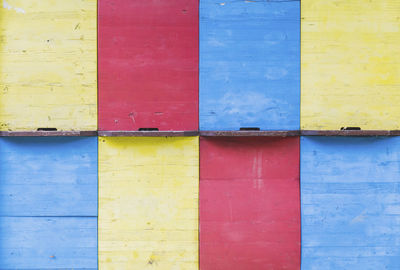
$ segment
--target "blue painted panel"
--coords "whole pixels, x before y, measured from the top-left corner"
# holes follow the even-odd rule
[[[28,137],[8,138],[2,137],[0,141],[0,216],[97,216],[97,138],[93,137],[76,138],[66,137]]]
[[[323,137],[301,137],[301,189],[302,223],[302,270],[319,269],[357,269],[364,270],[391,269],[396,270],[400,269],[400,137],[389,138]]]
[[[200,0],[200,130],[237,130],[241,127],[258,127],[262,130],[290,130],[299,129],[300,113],[300,1],[285,1],[205,0]]]
[[[0,217],[0,269],[89,269],[97,269],[97,218],[89,217],[85,218],[61,217],[54,218],[44,217]]]

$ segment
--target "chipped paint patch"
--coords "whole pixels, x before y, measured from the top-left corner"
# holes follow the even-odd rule
[[[3,0],[3,8],[10,10],[13,10],[17,12],[18,13],[20,13],[25,14],[25,10],[21,8],[11,6],[7,1]]]
[[[264,76],[269,80],[278,80],[284,78],[288,73],[288,71],[286,69],[277,67],[268,67]]]

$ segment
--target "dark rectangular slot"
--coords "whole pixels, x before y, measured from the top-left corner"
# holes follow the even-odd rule
[[[359,127],[341,127],[341,130],[361,130],[361,128]]]
[[[137,130],[142,131],[159,131],[159,129],[157,128],[140,128]]]
[[[57,128],[38,128],[37,131],[57,131]]]
[[[260,128],[258,127],[244,127],[240,128],[240,131],[260,131]]]

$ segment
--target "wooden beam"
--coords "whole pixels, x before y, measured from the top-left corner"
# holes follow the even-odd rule
[[[259,136],[272,137],[281,137],[298,136],[300,135],[300,131],[296,130],[292,130],[288,131],[200,131],[200,136],[211,137],[217,136],[236,137],[242,137],[240,136],[247,137]]]
[[[194,136],[198,136],[200,132],[196,131],[100,131],[99,130],[98,135],[104,137],[175,137]]]
[[[400,136],[400,130],[302,130],[301,133],[302,136],[361,136],[359,137],[366,136]]]
[[[69,136],[97,136],[97,131],[0,131],[0,137],[19,137],[23,136],[30,137],[37,137],[41,136],[46,137]]]

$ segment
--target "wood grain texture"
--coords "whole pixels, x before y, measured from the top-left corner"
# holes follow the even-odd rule
[[[349,269],[372,270],[381,269],[394,270],[400,269],[400,209],[399,205],[400,195],[399,165],[400,161],[400,137],[361,138],[327,137],[301,137],[301,189],[302,211],[302,269]]]
[[[363,0],[342,1],[308,0],[302,2],[302,37],[301,48],[302,54],[301,129],[336,130],[346,126],[357,126],[363,129],[380,130],[392,130],[400,128],[400,109],[398,105],[400,101],[400,44],[400,0],[371,0],[367,2]]]
[[[200,130],[237,130],[241,127],[258,127],[262,130],[298,130],[300,125],[300,8],[300,1],[276,1],[200,0]]]
[[[97,138],[91,137],[83,138],[37,137],[33,138],[29,137],[8,138],[4,137],[0,139],[0,269],[97,269]]]
[[[141,128],[157,128],[161,131],[170,130],[198,130],[198,0],[129,1],[125,0],[99,0],[99,130],[137,130]]]
[[[97,216],[97,138],[93,137],[79,138],[37,138],[20,137],[16,138],[0,138],[0,216]]]
[[[231,270],[300,269],[300,213],[299,170],[299,138],[207,138],[200,138],[200,270]]]
[[[198,137],[138,138],[114,137],[99,137],[99,269],[121,270],[128,269],[163,269],[167,270],[188,269],[198,269],[198,173],[199,154]]]
[[[96,0],[32,0],[28,1],[20,0],[3,0],[0,11],[0,130],[33,130],[51,127],[60,130],[97,130],[97,106],[96,13]]]
[[[21,269],[25,270],[62,269],[91,270],[97,269],[97,217],[0,217],[0,269]]]

